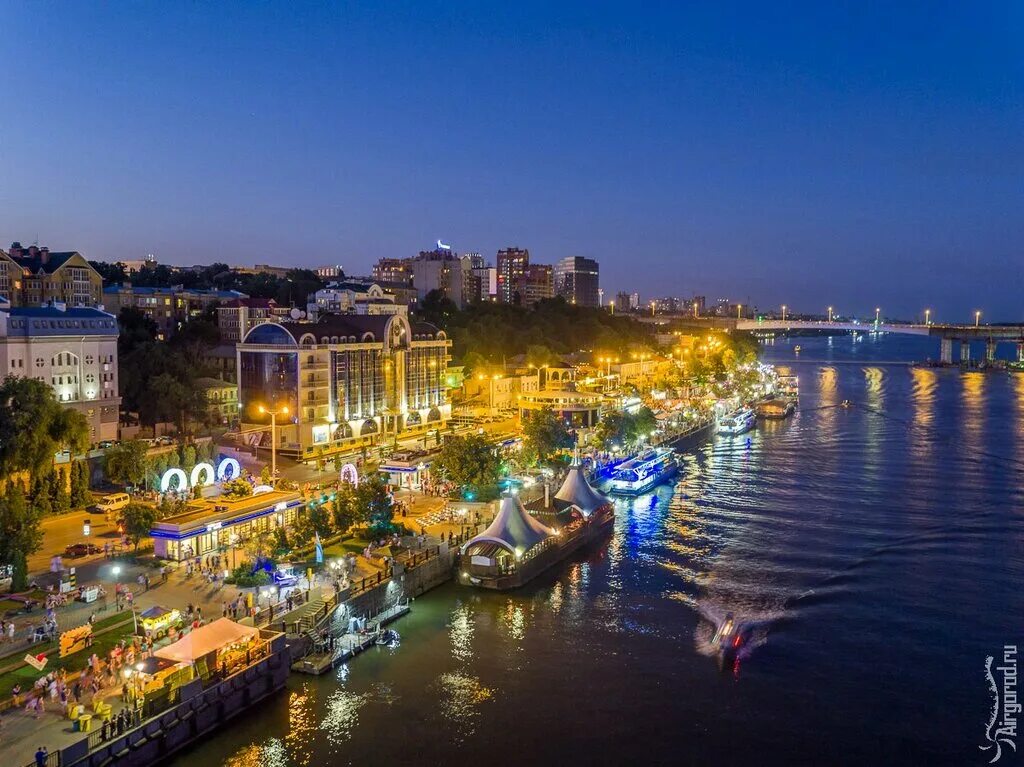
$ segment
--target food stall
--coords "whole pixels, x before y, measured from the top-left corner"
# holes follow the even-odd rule
[[[180,628],[181,622],[181,614],[179,610],[166,608],[159,605],[156,605],[140,613],[138,626],[140,634],[155,639],[160,639],[167,635],[171,627]]]
[[[176,642],[152,653],[155,657],[193,666],[196,674],[205,678],[223,669],[229,672],[238,667],[247,665],[267,643],[260,638],[258,629],[237,623],[227,618],[221,618],[207,625],[195,629]]]

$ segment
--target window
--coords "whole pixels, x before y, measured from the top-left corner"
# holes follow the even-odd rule
[[[36,357],[35,364],[37,368],[39,368],[43,367],[44,363],[44,359],[42,357],[38,357],[37,359]]]

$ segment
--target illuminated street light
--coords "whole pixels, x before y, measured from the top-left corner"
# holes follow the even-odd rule
[[[737,307],[737,319],[739,320],[741,319],[742,305],[743,304],[738,304]]]
[[[975,311],[975,325],[976,329],[980,325],[980,321],[981,311],[979,311],[981,310]]]
[[[930,326],[930,318],[931,310],[926,308],[925,313],[925,322],[926,326]]]
[[[786,318],[787,305],[782,305],[781,310],[782,308],[782,321],[785,322]]]
[[[876,307],[875,314],[876,312],[875,321],[876,326],[879,324],[880,320],[880,307]]]
[[[277,443],[276,432],[276,417],[279,415],[288,415],[289,411],[287,406],[283,406],[277,410],[270,410],[260,404],[257,409],[260,414],[269,414],[271,419],[272,441],[272,470],[271,479],[272,483],[276,482],[276,447]]]
[[[829,305],[828,310],[828,321],[830,324],[833,320],[833,307]]]
[[[616,301],[613,300],[609,301],[610,311],[612,315],[614,315],[615,307],[615,302]]]

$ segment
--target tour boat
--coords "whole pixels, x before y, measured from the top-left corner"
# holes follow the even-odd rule
[[[797,375],[786,375],[778,377],[778,389],[780,394],[795,401],[799,396],[799,384]]]
[[[718,424],[718,433],[723,435],[732,436],[737,436],[747,432],[754,428],[756,420],[753,410],[747,408],[743,408],[721,419]]]
[[[613,493],[636,495],[644,493],[675,474],[678,468],[673,450],[665,448],[649,448],[636,457],[625,462],[618,466],[612,476],[610,489]]]

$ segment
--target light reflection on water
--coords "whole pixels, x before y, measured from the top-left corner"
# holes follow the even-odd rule
[[[901,357],[893,339],[828,346],[828,362],[792,362],[792,348],[781,342],[773,348],[801,376],[801,404],[796,416],[782,423],[761,424],[748,439],[716,439],[685,457],[679,483],[647,497],[617,500],[616,530],[607,544],[580,554],[514,594],[493,594],[446,586],[414,602],[412,614],[398,623],[402,644],[391,654],[372,649],[352,662],[349,677],[293,680],[288,702],[269,705],[196,752],[196,764],[267,765],[323,763],[460,764],[675,763],[976,764],[979,728],[990,706],[980,669],[985,655],[1020,634],[1024,455],[1024,375],[968,374],[882,364]],[[723,676],[709,657],[711,632],[727,611],[749,626],[752,636],[738,671]],[[826,355],[825,344],[803,339],[804,356]],[[312,716],[291,712],[299,699]]]

